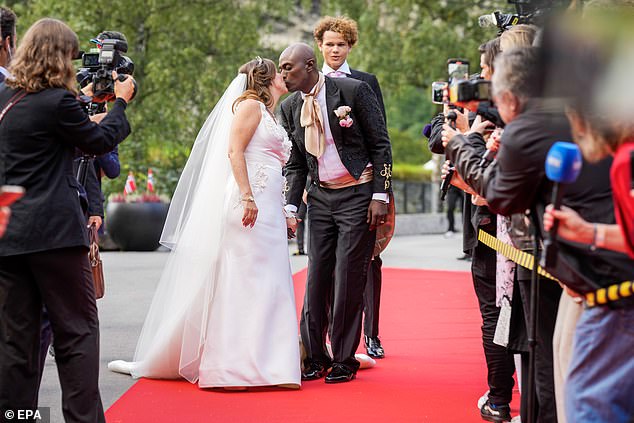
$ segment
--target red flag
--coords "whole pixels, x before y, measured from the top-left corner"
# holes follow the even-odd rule
[[[152,193],[156,192],[155,191],[154,186],[154,182],[153,173],[151,168],[148,169],[147,182],[147,192]]]
[[[136,183],[132,171],[130,171],[127,178],[124,190],[124,195],[133,194],[136,190]]]

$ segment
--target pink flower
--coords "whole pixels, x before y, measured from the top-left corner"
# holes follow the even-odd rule
[[[351,110],[352,109],[348,106],[344,106],[346,105],[342,106],[341,106],[334,110],[335,115],[339,118],[342,119],[346,117],[348,117],[347,116]]]
[[[352,126],[353,122],[353,120],[348,116],[338,122],[341,127],[343,127],[348,128]]]

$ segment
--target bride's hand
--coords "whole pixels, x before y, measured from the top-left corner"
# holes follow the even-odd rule
[[[242,223],[244,227],[253,227],[257,219],[258,209],[254,199],[252,195],[244,195],[241,199],[243,206],[243,212]]]

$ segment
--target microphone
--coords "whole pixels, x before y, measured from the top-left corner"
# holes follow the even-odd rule
[[[563,194],[563,188],[562,184],[569,184],[575,181],[579,175],[582,167],[582,157],[578,146],[574,143],[558,141],[550,149],[546,158],[545,169],[547,178],[555,183],[553,189],[551,201],[555,210],[560,210]],[[545,263],[548,268],[555,265],[557,258],[557,251],[555,240],[559,222],[555,220],[544,242],[545,252]]]
[[[444,180],[442,181],[440,189],[441,194],[439,200],[444,201],[450,187],[452,178],[455,170],[455,168],[451,163]],[[456,127],[457,114],[454,110],[450,110],[447,114],[446,118],[450,126],[455,129]]]
[[[492,27],[497,26],[497,18],[494,12],[489,14],[480,16],[478,19],[478,23],[480,27]]]
[[[431,124],[426,124],[422,131],[422,136],[423,134],[426,138],[430,138],[431,134],[432,126]]]
[[[480,165],[482,167],[493,161],[494,158],[496,157],[497,151],[487,149],[485,153],[481,158]]]

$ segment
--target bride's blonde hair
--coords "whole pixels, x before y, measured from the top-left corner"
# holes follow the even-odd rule
[[[247,99],[254,99],[262,102],[268,107],[272,107],[274,100],[270,91],[270,87],[276,75],[276,65],[271,59],[263,59],[259,57],[244,64],[239,69],[239,73],[247,74],[247,81],[246,90],[233,102],[232,109],[234,112],[239,103]]]

